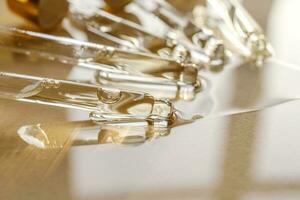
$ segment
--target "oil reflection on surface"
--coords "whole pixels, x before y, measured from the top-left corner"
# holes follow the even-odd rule
[[[117,144],[130,144],[134,145],[141,144],[151,139],[159,136],[168,135],[170,130],[168,129],[163,130],[159,131],[152,131],[153,127],[148,126],[144,123],[130,123],[122,125],[103,125],[103,126],[95,124],[89,121],[84,122],[68,122],[60,124],[50,125],[40,125],[42,124],[23,126],[18,129],[18,134],[23,141],[29,145],[41,149],[50,149],[61,148],[65,147],[65,144],[68,143],[73,146],[104,144],[110,143]],[[58,128],[62,128],[66,130],[61,134],[56,134]],[[70,129],[66,129],[67,126]]]
[[[168,120],[164,119],[142,120],[137,119],[135,123],[132,118],[123,122],[115,123],[97,123],[97,121],[85,121],[69,122],[49,124],[45,124],[27,125],[20,127],[17,131],[18,136],[28,145],[39,149],[49,150],[59,148],[64,148],[69,145],[76,146],[102,144],[106,144],[110,143],[117,144],[136,145],[151,141],[160,137],[168,136],[174,127],[192,123],[201,118],[198,114],[189,119],[184,119],[179,111],[177,111],[172,118]]]

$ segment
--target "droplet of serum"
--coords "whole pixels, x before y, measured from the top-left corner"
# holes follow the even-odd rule
[[[45,149],[50,143],[47,135],[41,127],[40,123],[36,125],[22,126],[23,127],[19,128],[17,132],[21,139],[25,141],[28,144],[40,149]]]

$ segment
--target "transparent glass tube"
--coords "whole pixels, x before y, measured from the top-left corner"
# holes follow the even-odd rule
[[[185,100],[189,101],[194,99],[199,91],[204,90],[202,82],[200,82],[200,79],[198,84],[191,85],[180,82],[175,83],[170,81],[156,78],[147,78],[139,76],[126,75],[117,73],[108,73],[101,71],[97,71],[95,77],[96,84],[107,85],[111,87],[122,89],[129,89],[135,91],[142,91],[150,94],[158,98],[162,98],[174,100]]]
[[[271,56],[273,51],[263,32],[261,28],[246,10],[239,1],[235,0],[207,0],[208,5],[211,10],[222,21],[217,21],[216,25],[219,30],[223,35],[226,40],[236,49],[235,53],[241,54],[249,60],[255,62],[256,64],[261,65],[265,58]]]
[[[163,58],[153,55],[134,52],[130,52],[108,46],[75,40],[69,38],[61,37],[40,33],[8,27],[0,26],[0,45],[2,48],[11,49],[28,54],[38,54],[39,56],[43,56],[49,59],[57,59],[64,63],[69,63],[73,64],[84,63],[86,67],[102,70],[109,70],[115,72],[136,73],[161,77],[166,77],[170,79],[179,80],[182,74],[187,68],[194,71],[191,78],[182,81],[191,81],[196,82],[197,80],[198,71],[192,66],[184,66],[172,60]]]
[[[43,78],[10,73],[0,72],[0,98],[16,100],[40,104],[80,109],[98,113],[107,117],[99,119],[104,123],[106,120],[112,122],[126,117],[134,119],[136,118],[145,120],[151,116],[153,116],[164,119],[172,118],[173,112],[173,105],[167,101],[157,100],[151,95],[120,90],[106,87],[99,87],[92,85],[67,81]]]
[[[214,60],[211,54],[207,54],[209,51],[204,51],[201,48],[178,38],[174,38],[164,34],[160,35],[149,31],[139,24],[129,20],[126,16],[122,15],[122,17],[118,16],[117,13],[110,13],[100,8],[102,7],[93,1],[90,6],[84,6],[82,2],[75,0],[69,0],[70,6],[70,19],[84,26],[88,31],[93,33],[104,39],[112,42],[112,44],[116,44],[141,51],[154,53],[162,56],[169,57],[183,63],[194,63],[202,67],[203,65],[208,67],[218,65],[216,66],[224,65],[224,61],[219,58]]]
[[[191,48],[195,48],[202,49],[205,54],[210,58],[209,65],[211,67],[216,67],[225,65],[227,61],[227,52],[224,46],[223,41],[213,34],[213,31],[203,25],[201,28],[195,25],[193,21],[189,16],[182,13],[178,10],[170,3],[164,0],[150,0],[146,3],[141,0],[134,1],[136,6],[145,12],[151,13],[162,21],[168,28],[167,35],[175,35],[176,39],[181,41]],[[150,28],[144,27],[145,29]]]
[[[6,50],[24,54],[30,56],[42,57],[47,59],[94,70],[96,75],[96,82],[107,85],[116,86],[123,89],[142,90],[150,93],[156,96],[165,98],[190,100],[194,98],[196,93],[200,91],[201,85],[200,78],[198,75],[198,70],[192,66],[183,66],[173,61],[149,55],[129,53],[117,50],[113,48],[90,43],[79,42],[71,39],[33,32],[12,28],[0,27],[0,47]]]

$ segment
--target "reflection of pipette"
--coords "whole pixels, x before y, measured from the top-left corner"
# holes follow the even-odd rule
[[[91,117],[92,121],[65,122],[61,123],[28,125],[20,127],[17,132],[20,138],[29,145],[41,149],[48,149],[65,148],[67,144],[75,146],[80,145],[90,145],[111,143],[118,144],[126,144],[137,145],[161,137],[168,136],[173,127],[193,122],[200,117],[196,116],[189,120],[183,119],[181,115],[176,111],[173,119],[167,120],[163,119],[149,120],[138,119],[134,120],[119,119],[119,121],[110,123],[111,122],[105,123],[99,122],[97,118]]]

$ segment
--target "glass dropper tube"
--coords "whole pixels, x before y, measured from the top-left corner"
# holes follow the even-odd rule
[[[67,38],[54,36],[45,34],[0,26],[0,48],[7,50],[32,56],[42,57],[51,60],[67,64],[76,65],[80,67],[92,69],[98,71],[96,77],[98,83],[117,86],[124,89],[134,89],[140,88],[154,95],[156,94],[160,97],[175,99],[180,99],[189,100],[193,99],[196,93],[200,91],[200,82],[197,69],[192,66],[184,66],[174,61],[150,55],[125,52],[111,47],[90,43],[81,42]]]
[[[93,85],[60,80],[9,73],[0,72],[0,98],[9,99],[40,104],[85,110],[96,113],[99,113],[106,118],[101,118],[102,122],[118,120],[124,118],[129,119],[133,118],[144,119],[148,118],[153,115],[159,118],[166,119],[172,116],[173,110],[172,104],[167,101],[163,101],[156,99],[152,96],[144,93],[139,93],[104,87],[100,87]]]
[[[199,28],[191,19],[189,15],[186,15],[178,10],[170,3],[164,0],[151,0],[146,3],[141,0],[135,0],[134,3],[135,9],[131,9],[130,13],[138,14],[140,12],[144,12],[157,18],[166,26],[166,35],[170,35],[186,45],[187,46],[192,49],[201,49],[203,52],[209,59],[208,63],[205,65],[213,70],[217,68],[223,67],[227,62],[228,53],[224,46],[223,41],[214,34],[207,26],[203,25]],[[144,25],[143,27],[148,30],[152,29]]]
[[[261,65],[265,59],[273,54],[273,50],[266,37],[262,29],[256,22],[252,17],[246,10],[239,1],[235,0],[207,0],[208,8],[211,9],[212,13],[216,15],[218,19],[216,20],[218,21],[216,29],[220,31],[229,44],[231,44],[235,49],[234,53],[237,53],[243,56],[249,61],[253,62],[256,64]]]
[[[213,57],[198,46],[198,47],[190,43],[185,42],[179,38],[173,38],[165,34],[161,35],[149,31],[139,24],[119,16],[114,13],[110,13],[102,9],[100,5],[95,5],[97,4],[94,0],[90,6],[86,5],[84,6],[81,1],[75,0],[69,0],[70,6],[70,14],[69,18],[73,21],[85,27],[87,31],[96,35],[102,39],[111,42],[111,45],[118,46],[124,46],[128,48],[135,49],[144,52],[149,52],[174,59],[184,63],[193,63],[202,68],[203,66],[210,67],[224,65],[226,61],[219,58],[214,60]]]
[[[164,77],[164,74],[159,72],[173,73],[174,79],[178,79],[186,67],[190,68],[194,66],[185,66],[173,60],[159,57],[152,54],[149,54],[127,51],[112,47],[94,43],[80,41],[69,38],[56,36],[10,27],[0,26],[0,37],[1,35],[0,45],[5,48],[14,48],[23,51],[27,48],[27,54],[39,54],[49,58],[50,59],[60,59],[62,62],[74,64],[81,63],[88,63],[95,64],[91,67],[102,70],[103,68],[102,64],[106,64],[110,65],[112,69],[116,69],[120,71],[142,73],[149,75],[154,75],[160,77]],[[194,75],[197,75],[197,70],[194,70]],[[169,79],[173,79],[170,75]]]

